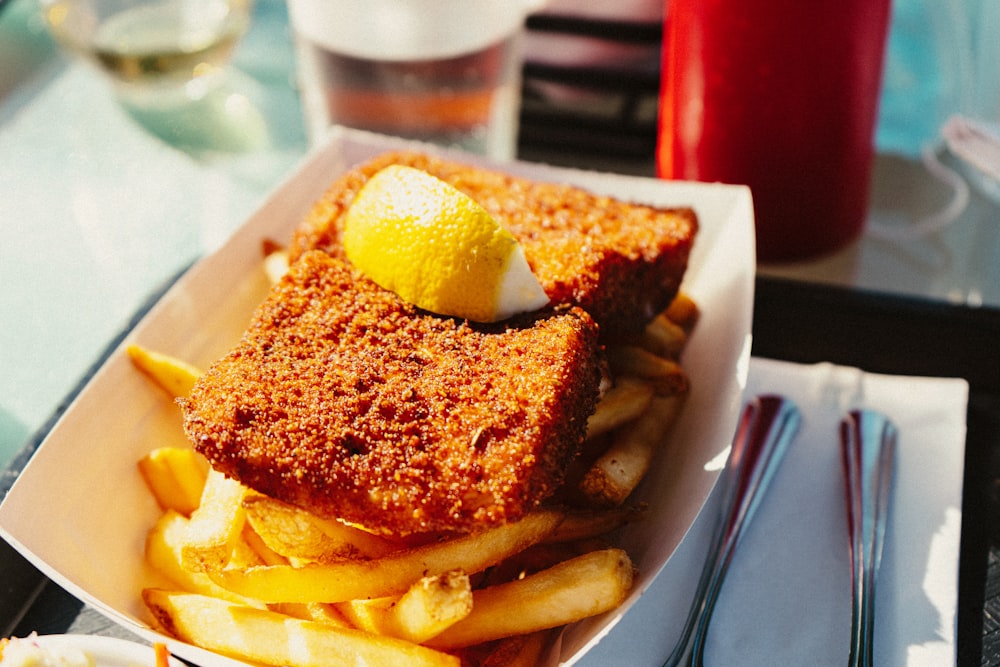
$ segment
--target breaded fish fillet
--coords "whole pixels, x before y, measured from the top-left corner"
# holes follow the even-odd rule
[[[342,261],[315,250],[303,254],[260,307],[238,347],[211,366],[182,404],[186,434],[214,467],[261,492],[328,517],[337,517],[396,535],[428,531],[461,531],[522,516],[555,490],[584,437],[587,419],[597,402],[601,360],[596,324],[578,307],[532,315],[494,325],[478,325],[425,313],[371,282]]]
[[[340,233],[343,216],[359,189],[370,176],[389,164],[402,164],[421,169],[447,182],[473,198],[520,241],[532,270],[553,303],[580,305],[598,322],[605,340],[638,334],[644,324],[666,307],[674,297],[682,279],[699,223],[690,208],[659,209],[595,195],[574,186],[541,183],[497,172],[468,166],[415,152],[385,153],[351,170],[335,182],[313,208],[294,236],[289,250],[293,258],[309,249],[320,249],[341,257]]]

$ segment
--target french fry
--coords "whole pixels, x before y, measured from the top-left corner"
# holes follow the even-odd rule
[[[693,328],[699,318],[700,312],[696,301],[688,294],[681,290],[675,297],[664,313],[669,320],[689,331]]]
[[[631,589],[634,575],[632,564],[624,550],[612,548],[588,553],[519,580],[474,591],[473,612],[428,642],[428,646],[445,650],[463,647],[497,639],[560,626],[615,608],[623,602]]]
[[[233,547],[226,564],[227,567],[244,568],[271,564],[286,563],[287,561],[267,548],[253,531],[251,527],[244,522],[239,535],[232,542]]]
[[[374,634],[394,636],[389,619],[391,607],[399,600],[398,596],[390,596],[371,599],[361,599],[339,602],[332,605],[348,622],[350,626]]]
[[[271,610],[292,617],[342,628],[350,628],[355,627],[340,612],[335,605],[323,603],[275,603],[266,606]]]
[[[188,529],[187,542],[182,549],[182,562],[185,568],[197,571],[219,570],[225,567],[240,539],[245,522],[245,512],[242,507],[242,500],[249,491],[243,485],[211,468],[208,474],[199,507],[192,513]]]
[[[607,451],[592,465],[580,482],[580,489],[591,502],[599,506],[617,506],[624,502],[648,471],[653,457],[658,447],[664,440],[667,431],[675,420],[683,400],[681,395],[654,398],[649,408],[639,419],[624,427]]]
[[[333,605],[318,602],[314,603],[274,603],[267,605],[268,609],[293,617],[346,628],[353,627]],[[262,564],[269,565],[288,564],[288,559],[270,549],[247,522],[242,532],[242,541],[255,557],[256,562],[246,562],[243,567]],[[235,561],[237,557],[235,553],[242,550],[238,548],[230,560],[229,567],[239,566]]]
[[[454,654],[459,656],[465,665],[480,667],[536,667],[542,663],[543,653],[548,645],[553,634],[553,630],[543,630],[537,632],[505,638],[456,650]]]
[[[399,547],[393,542],[338,521],[323,519],[311,513],[266,496],[257,494],[249,494],[242,501],[247,519],[254,530],[268,547],[277,553],[287,557],[325,562],[345,558],[372,558],[384,556]]]
[[[543,652],[549,640],[550,632],[544,630],[501,640],[493,652],[482,661],[481,667],[535,667],[540,663]]]
[[[473,599],[469,577],[463,571],[454,571],[443,574],[423,577],[410,587],[408,591],[399,598],[382,598],[374,600],[355,600],[341,603],[336,606],[345,617],[360,629],[378,634],[395,637],[417,643],[422,643],[440,633],[469,614],[472,609]]]
[[[177,447],[162,447],[153,450],[139,460],[138,467],[144,480],[162,510],[172,509],[188,517],[199,506],[209,466],[205,458],[191,448]]]
[[[271,665],[286,665],[290,667],[324,667],[338,664],[365,665],[369,667],[459,667],[459,660],[453,656],[402,640],[285,616],[276,612],[238,605],[212,597],[154,589],[144,589],[143,601],[158,623],[165,631],[183,641],[242,660]]]
[[[300,567],[282,566],[268,566],[236,570],[210,570],[209,575],[222,586],[241,595],[269,602],[339,602],[356,599],[382,597],[401,594],[422,577],[457,570],[476,573],[542,540],[556,528],[564,516],[560,512],[544,510],[529,515],[518,521],[493,527],[478,533],[393,553],[378,559],[306,564]]]
[[[602,397],[598,403],[594,412],[589,418],[587,424],[587,438],[591,439],[608,432],[636,418],[645,411],[653,397],[654,391],[652,383],[641,379],[625,377],[618,380]]]
[[[608,348],[608,361],[616,376],[633,376],[645,379],[652,383],[657,395],[666,396],[684,393],[689,389],[689,379],[683,368],[677,361],[656,355],[638,346],[621,345]]]
[[[555,543],[582,540],[606,535],[620,528],[639,515],[640,511],[635,508],[622,506],[594,511],[580,511],[568,512],[565,518],[556,529],[546,538],[545,543]]]
[[[423,577],[406,592],[392,608],[393,635],[405,639],[418,643],[422,643],[440,633],[469,614],[472,610],[473,598],[468,575],[460,571],[454,571],[439,575]]]
[[[672,321],[663,313],[653,319],[646,327],[640,337],[640,346],[652,353],[665,358],[677,358],[686,346],[688,335],[684,328]]]
[[[149,349],[137,344],[127,346],[126,351],[134,366],[151,378],[155,383],[170,395],[176,397],[186,396],[202,373],[200,369],[186,362],[169,355]]]
[[[256,532],[248,522],[244,524],[241,536],[241,541],[253,554],[258,564],[272,565],[283,564],[287,564],[290,560],[271,549]],[[229,566],[235,566],[231,559]]]
[[[213,596],[241,604],[252,604],[250,600],[232,593],[217,585],[202,572],[193,571],[182,566],[182,548],[186,544],[189,519],[172,510],[167,510],[148,532],[145,544],[145,558],[152,567],[176,586],[189,592]]]
[[[606,541],[595,540],[589,540],[570,542],[545,542],[534,545],[508,558],[485,571],[477,583],[476,589],[489,587],[514,581],[547,569],[557,564],[579,556],[588,551],[604,549],[610,546]]]

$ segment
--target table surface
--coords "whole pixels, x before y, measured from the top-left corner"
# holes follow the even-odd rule
[[[0,469],[31,447],[108,349],[156,294],[193,260],[217,248],[308,150],[294,78],[294,62],[283,1],[257,0],[253,28],[239,48],[228,81],[197,108],[169,115],[124,108],[114,100],[105,81],[85,64],[67,59],[46,35],[34,0],[13,0],[0,10],[0,213],[8,239],[0,248],[0,313]],[[760,266],[753,353],[798,361],[831,361],[883,372],[967,377],[972,389],[960,583],[959,664],[1000,665],[1000,601],[1000,540],[996,534],[997,462],[1000,452],[1000,361],[997,356],[1000,296],[1000,205],[975,186],[966,184],[968,199],[944,231],[901,242],[884,240],[873,230],[909,225],[950,210],[957,192],[921,161],[881,154],[876,163],[868,234],[836,255],[796,265]],[[17,576],[18,558],[0,557],[8,570],[0,578],[0,631],[36,629],[119,633],[116,627],[36,576]],[[542,145],[523,131],[519,157],[593,169],[652,175],[651,148],[626,157],[603,148]],[[10,611],[28,614],[19,626]],[[939,155],[946,167],[957,168],[946,155]]]

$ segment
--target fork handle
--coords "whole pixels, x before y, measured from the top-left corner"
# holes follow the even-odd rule
[[[774,395],[762,395],[748,401],[741,415],[726,466],[719,480],[721,498],[720,513],[691,607],[679,640],[663,667],[678,665],[686,653],[693,633],[692,664],[699,664],[711,615],[733,554],[765,491],[799,426],[801,416],[798,409],[789,399]]]
[[[841,422],[842,459],[847,503],[847,524],[850,541],[852,584],[852,616],[849,667],[868,667],[874,664],[875,588],[882,555],[898,435],[897,429],[883,414],[870,410],[856,410],[849,413]]]

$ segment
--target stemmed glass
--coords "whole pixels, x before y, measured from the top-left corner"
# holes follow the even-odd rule
[[[240,95],[231,63],[234,52],[251,25],[253,0],[40,0],[46,24],[57,42],[72,54],[79,55],[104,74],[125,110],[146,129],[180,148],[215,150],[246,150],[262,143],[261,121],[255,117],[247,95]]]

